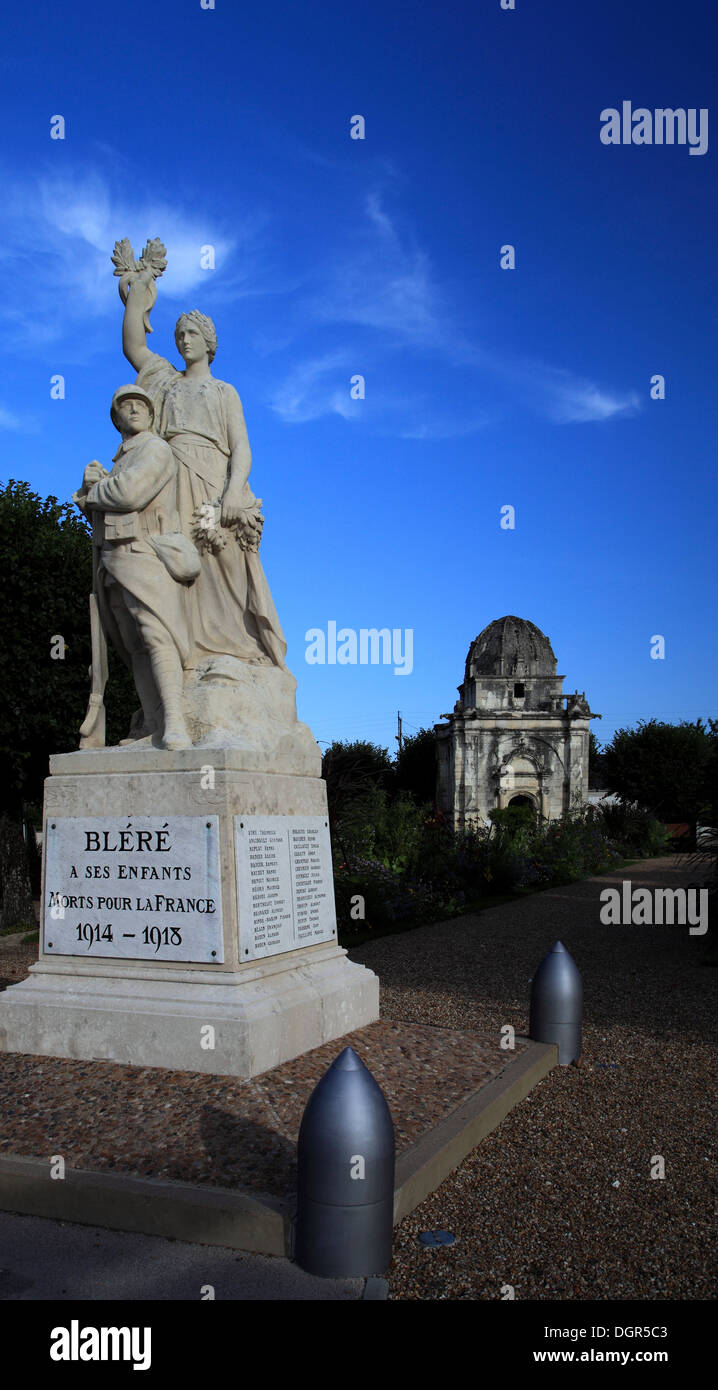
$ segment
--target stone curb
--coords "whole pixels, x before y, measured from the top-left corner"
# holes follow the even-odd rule
[[[445,1119],[424,1135],[397,1159],[395,1179],[394,1224],[398,1223],[435,1190],[462,1161],[558,1063],[558,1049],[556,1045],[528,1041],[517,1036],[517,1040],[528,1042],[527,1049],[507,1065],[501,1074],[475,1092]]]
[[[0,1155],[0,1210],[225,1247],[256,1254],[293,1257],[294,1203],[239,1189],[216,1188],[114,1173],[67,1169],[64,1180],[49,1178],[49,1159]],[[557,1063],[557,1046],[530,1042],[527,1049],[507,1065],[501,1074],[474,1094],[397,1159],[394,1212],[395,1225],[442,1183],[463,1159]]]
[[[65,1179],[50,1179],[49,1160],[11,1156],[0,1157],[0,1210],[164,1237],[195,1243],[218,1245],[254,1253],[287,1256],[287,1239],[293,1213],[291,1203],[235,1189],[215,1188],[116,1173],[98,1172],[66,1168]]]

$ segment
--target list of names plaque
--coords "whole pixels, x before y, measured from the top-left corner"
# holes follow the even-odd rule
[[[46,954],[168,961],[220,963],[224,961],[218,816],[49,817],[44,832],[45,878],[43,912],[43,949]]]
[[[240,959],[248,961],[336,939],[336,931],[330,839],[326,816],[234,816],[240,943]]]

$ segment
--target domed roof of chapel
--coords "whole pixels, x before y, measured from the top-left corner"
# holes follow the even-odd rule
[[[556,675],[557,661],[548,638],[537,626],[528,620],[512,615],[507,615],[490,623],[476,638],[470,646],[466,662],[465,680],[475,676],[546,676],[551,677]]]

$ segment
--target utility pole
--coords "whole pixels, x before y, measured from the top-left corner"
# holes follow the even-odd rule
[[[402,721],[400,711],[397,712],[398,726],[398,733],[396,737],[399,747],[400,756],[403,748]]]

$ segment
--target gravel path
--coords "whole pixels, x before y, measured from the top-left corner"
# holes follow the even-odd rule
[[[363,945],[350,954],[377,972],[382,984],[382,1017],[493,1034],[508,1022],[519,1032],[527,1029],[529,978],[557,937],[573,953],[585,981],[583,1065],[556,1068],[395,1232],[394,1259],[388,1279],[392,1299],[502,1299],[511,1285],[518,1300],[710,1299],[716,1297],[715,1224],[716,971],[699,963],[706,952],[706,936],[690,936],[687,926],[601,926],[599,892],[628,878],[635,887],[675,887],[690,881],[678,858],[643,861],[613,874],[536,895],[482,913]],[[441,1228],[457,1237],[454,1245],[424,1249],[416,1240],[421,1231]],[[665,1179],[650,1177],[655,1155],[664,1158]]]
[[[577,959],[585,987],[584,1050],[581,1067],[556,1068],[451,1175],[440,1188],[397,1227],[389,1283],[391,1299],[501,1299],[509,1284],[520,1300],[653,1299],[707,1300],[716,1297],[715,1222],[716,971],[701,964],[707,945],[705,936],[689,936],[688,926],[601,926],[599,892],[628,878],[635,887],[675,887],[690,881],[680,859],[656,859],[558,890],[542,893],[472,916],[375,941],[350,952],[380,975],[383,1019],[461,1030],[496,1037],[504,1023],[526,1031],[530,976],[557,937]],[[31,945],[7,943],[0,954],[0,984],[22,979],[35,952]],[[456,1244],[428,1249],[417,1244],[418,1232],[438,1227],[454,1233]],[[659,1154],[665,1162],[665,1178],[651,1178],[651,1164]]]

